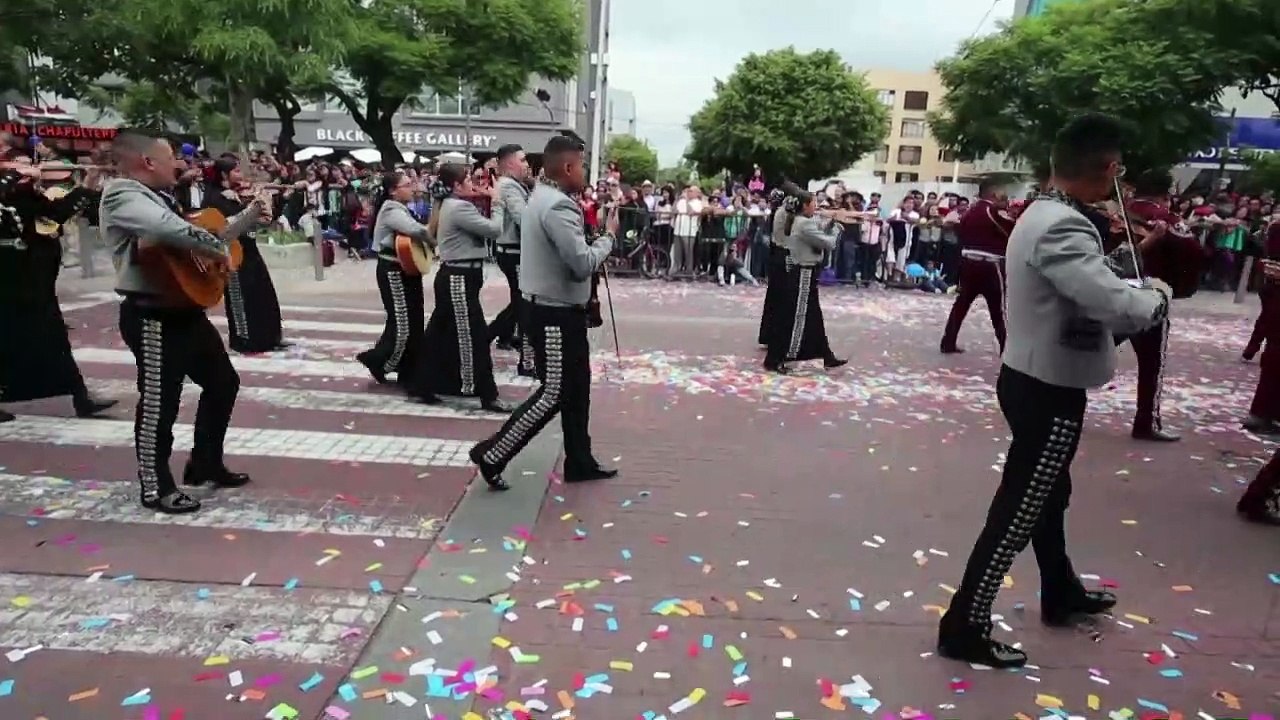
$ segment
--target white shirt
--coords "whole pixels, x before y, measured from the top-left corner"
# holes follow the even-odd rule
[[[679,236],[686,237],[695,237],[698,233],[700,222],[700,215],[704,207],[702,201],[696,198],[692,199],[682,198],[677,201],[674,233]]]

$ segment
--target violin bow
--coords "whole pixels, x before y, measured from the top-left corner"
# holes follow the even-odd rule
[[[1140,282],[1144,281],[1137,247],[1134,241],[1131,225],[1124,199],[1119,177],[1113,177],[1113,183],[1126,238],[1131,254],[1136,275],[1136,279]]]

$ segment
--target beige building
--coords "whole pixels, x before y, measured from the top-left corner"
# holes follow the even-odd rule
[[[956,163],[954,154],[941,148],[929,132],[925,114],[940,108],[945,89],[935,71],[911,72],[882,69],[873,69],[866,72],[867,83],[878,93],[880,101],[889,109],[891,121],[888,136],[878,152],[859,161],[853,170],[872,173],[884,183],[927,182],[959,182],[976,172],[972,164]]]

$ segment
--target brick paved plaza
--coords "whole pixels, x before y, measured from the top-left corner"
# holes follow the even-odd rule
[[[876,290],[823,289],[831,344],[853,361],[833,374],[807,367],[787,378],[762,374],[754,339],[763,289],[613,280],[622,361],[616,359],[607,326],[596,338],[593,428],[597,453],[623,470],[617,480],[570,487],[558,482],[556,426],[517,459],[509,494],[471,490],[465,450],[501,422],[463,399],[436,408],[410,404],[390,388],[374,387],[351,357],[376,339],[382,323],[370,264],[338,266],[324,282],[278,277],[289,350],[235,359],[243,384],[227,448],[231,467],[254,474],[251,487],[211,495],[200,514],[172,519],[137,509],[131,441],[134,366],[115,329],[115,302],[102,281],[67,282],[62,295],[80,364],[94,389],[123,401],[105,420],[75,420],[68,398],[10,407],[20,418],[0,431],[0,647],[0,720],[191,720],[551,717],[587,720],[718,718],[1259,718],[1280,716],[1280,559],[1275,531],[1244,524],[1234,514],[1235,499],[1270,448],[1237,429],[1258,369],[1238,360],[1256,308],[1199,296],[1175,308],[1163,404],[1165,419],[1185,434],[1179,445],[1139,444],[1128,437],[1136,376],[1130,350],[1113,386],[1095,393],[1078,461],[1069,533],[1077,569],[1120,594],[1115,616],[1071,632],[1039,625],[1036,569],[1029,555],[1016,563],[996,604],[1001,638],[1022,643],[1033,664],[1019,672],[992,672],[935,658],[934,631],[997,482],[1007,437],[991,388],[999,364],[984,310],[976,307],[960,339],[968,353],[943,358],[936,349],[950,298]],[[498,383],[509,400],[528,392],[509,354],[497,353]],[[195,403],[183,403],[174,467],[185,460]],[[483,295],[490,316],[506,301],[495,279]]]

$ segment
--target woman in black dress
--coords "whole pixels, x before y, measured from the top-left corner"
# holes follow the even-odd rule
[[[224,296],[230,348],[239,353],[259,353],[282,349],[287,346],[282,340],[282,322],[280,306],[268,269],[257,246],[256,233],[252,231],[239,237],[243,252],[243,259],[238,271],[231,273]],[[228,218],[243,211],[247,206],[240,198],[238,189],[245,184],[237,160],[222,158],[214,162],[211,182],[204,195],[204,208],[214,208]]]
[[[774,188],[769,195],[770,214],[765,220],[765,231],[769,238],[768,249],[767,284],[758,336],[758,344],[763,347],[768,346],[771,329],[775,321],[775,314],[785,294],[785,286],[787,278],[788,251],[785,245],[785,235],[783,231],[781,205],[787,194],[782,190]]]

